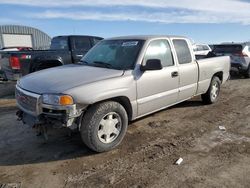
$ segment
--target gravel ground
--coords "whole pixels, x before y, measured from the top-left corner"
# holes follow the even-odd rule
[[[69,136],[68,131],[64,129],[51,131],[49,140],[46,144],[41,138],[36,136],[34,130],[16,121],[15,113],[16,109],[15,102],[12,96],[0,99],[0,184],[18,187],[44,187],[51,188],[64,187],[68,188],[75,187],[171,187],[238,187],[249,187],[250,181],[250,79],[232,79],[223,87],[218,103],[213,105],[203,105],[199,97],[133,122],[129,127],[125,139],[117,149],[107,153],[97,154],[89,150],[82,142],[78,133]],[[173,165],[180,156],[184,159],[181,165]],[[226,130],[220,130],[218,126],[224,126]]]

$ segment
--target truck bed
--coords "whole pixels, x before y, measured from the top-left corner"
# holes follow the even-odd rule
[[[208,58],[197,60],[197,62],[199,70],[198,90],[197,93],[198,95],[206,92],[208,88],[212,77],[215,72],[221,72],[223,76],[222,77],[222,84],[223,84],[229,79],[230,73],[229,75],[230,67],[230,57],[228,56],[224,56],[220,57],[216,57]]]

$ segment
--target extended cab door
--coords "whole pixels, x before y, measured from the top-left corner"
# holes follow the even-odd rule
[[[161,60],[163,68],[162,70],[147,71],[142,72],[141,77],[137,81],[137,92],[138,112],[138,116],[141,116],[168,106],[176,102],[178,97],[178,89],[179,79],[177,73],[178,69],[174,62],[172,52],[169,43],[168,39],[156,39],[158,40],[151,41],[148,46],[145,53],[142,65],[145,65],[146,61],[150,59],[157,59]]]
[[[199,74],[198,66],[190,50],[190,45],[189,45],[187,40],[185,39],[172,39],[172,40],[175,50],[178,63],[179,83],[179,92],[178,101],[182,101],[187,99],[195,95],[197,91],[198,78]]]
[[[90,37],[84,36],[72,36],[70,40],[71,44],[72,60],[73,62],[71,63],[76,63],[80,61],[80,60],[91,48],[92,47]]]

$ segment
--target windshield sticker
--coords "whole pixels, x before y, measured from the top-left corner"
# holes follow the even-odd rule
[[[137,46],[138,42],[139,41],[132,41],[128,42],[123,42],[122,45],[123,47],[136,46]]]

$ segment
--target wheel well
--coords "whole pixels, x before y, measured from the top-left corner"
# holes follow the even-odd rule
[[[212,76],[215,77],[215,76],[219,78],[222,83],[223,79],[223,72],[221,71],[216,73]]]
[[[128,120],[131,121],[132,119],[132,113],[133,115],[132,107],[130,101],[127,97],[123,96],[119,96],[119,97],[110,98],[102,101],[98,101],[97,103],[100,103],[107,101],[114,101],[119,103],[124,107],[126,111],[128,116]],[[91,105],[89,106],[91,106],[95,104],[97,104],[95,103]]]
[[[132,120],[132,116],[133,112],[131,104],[129,99],[128,98],[123,96],[124,97],[117,97],[112,99],[117,102],[118,102],[124,107],[127,112],[129,121]]]
[[[64,65],[59,61],[46,61],[42,62],[39,62],[38,61],[37,66],[34,67],[33,70],[34,71],[42,70],[45,69],[59,66]]]

